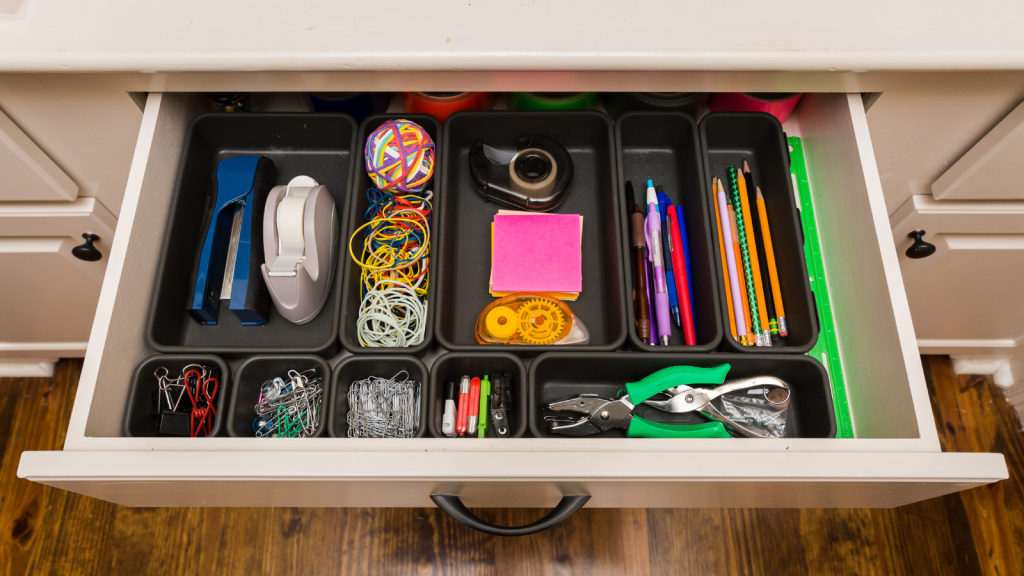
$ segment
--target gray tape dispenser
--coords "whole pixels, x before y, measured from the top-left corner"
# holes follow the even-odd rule
[[[565,199],[574,174],[572,159],[567,150],[560,144],[552,139],[540,136],[523,136],[518,139],[516,153],[504,152],[486,145],[478,138],[470,148],[469,161],[473,181],[479,193],[487,200],[512,209],[545,212],[556,209]]]
[[[299,176],[292,179],[287,186],[275,186],[267,198],[263,221],[263,235],[265,262],[260,268],[276,308],[284,318],[296,324],[306,324],[317,316],[326,302],[335,272],[339,227],[334,200],[326,187],[307,176]]]

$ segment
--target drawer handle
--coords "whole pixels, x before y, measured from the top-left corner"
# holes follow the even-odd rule
[[[81,260],[91,262],[99,261],[102,257],[100,251],[95,247],[93,243],[100,240],[100,236],[87,232],[81,235],[85,240],[84,244],[71,248],[72,255]]]
[[[932,244],[924,241],[923,237],[926,231],[921,228],[910,233],[907,237],[914,238],[914,243],[906,251],[906,257],[913,259],[918,259],[927,257],[935,253],[936,247]]]
[[[523,536],[538,533],[554,527],[568,519],[583,507],[590,500],[590,495],[564,495],[560,501],[550,513],[540,520],[523,526],[513,527],[505,527],[492,524],[481,519],[475,515],[465,506],[457,495],[448,495],[432,494],[431,498],[438,507],[454,519],[468,527],[487,534],[499,536]]]

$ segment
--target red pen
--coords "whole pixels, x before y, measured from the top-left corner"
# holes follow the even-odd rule
[[[479,414],[480,393],[481,389],[481,382],[479,378],[475,377],[471,381],[469,398],[468,415],[468,430],[471,433],[477,429]]]
[[[684,341],[686,345],[695,345],[695,329],[685,264],[684,252],[680,236],[678,233],[671,235],[673,246],[671,253],[673,268],[677,271],[674,275],[681,312]],[[668,225],[671,230],[679,230],[676,211],[671,209],[667,211]]]
[[[465,436],[468,424],[469,406],[469,400],[471,384],[469,376],[462,376],[460,383],[460,387],[457,414],[456,432],[459,437]]]

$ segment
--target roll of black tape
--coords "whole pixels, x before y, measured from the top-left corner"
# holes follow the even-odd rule
[[[574,174],[572,160],[567,150],[559,143],[549,138],[538,136],[525,136],[518,139],[518,153],[503,152],[485,145],[478,139],[472,145],[469,157],[472,179],[477,190],[485,200],[513,209],[542,212],[554,210],[565,200]]]

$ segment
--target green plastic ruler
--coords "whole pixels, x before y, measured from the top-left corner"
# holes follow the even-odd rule
[[[824,268],[820,245],[820,238],[817,225],[801,139],[797,137],[788,137],[791,161],[791,173],[795,187],[798,191],[800,211],[805,240],[804,246],[805,256],[809,272],[811,289],[815,294],[821,330],[816,345],[807,353],[824,365],[829,374],[832,390],[838,438],[854,438],[849,405],[836,335],[834,318]]]

